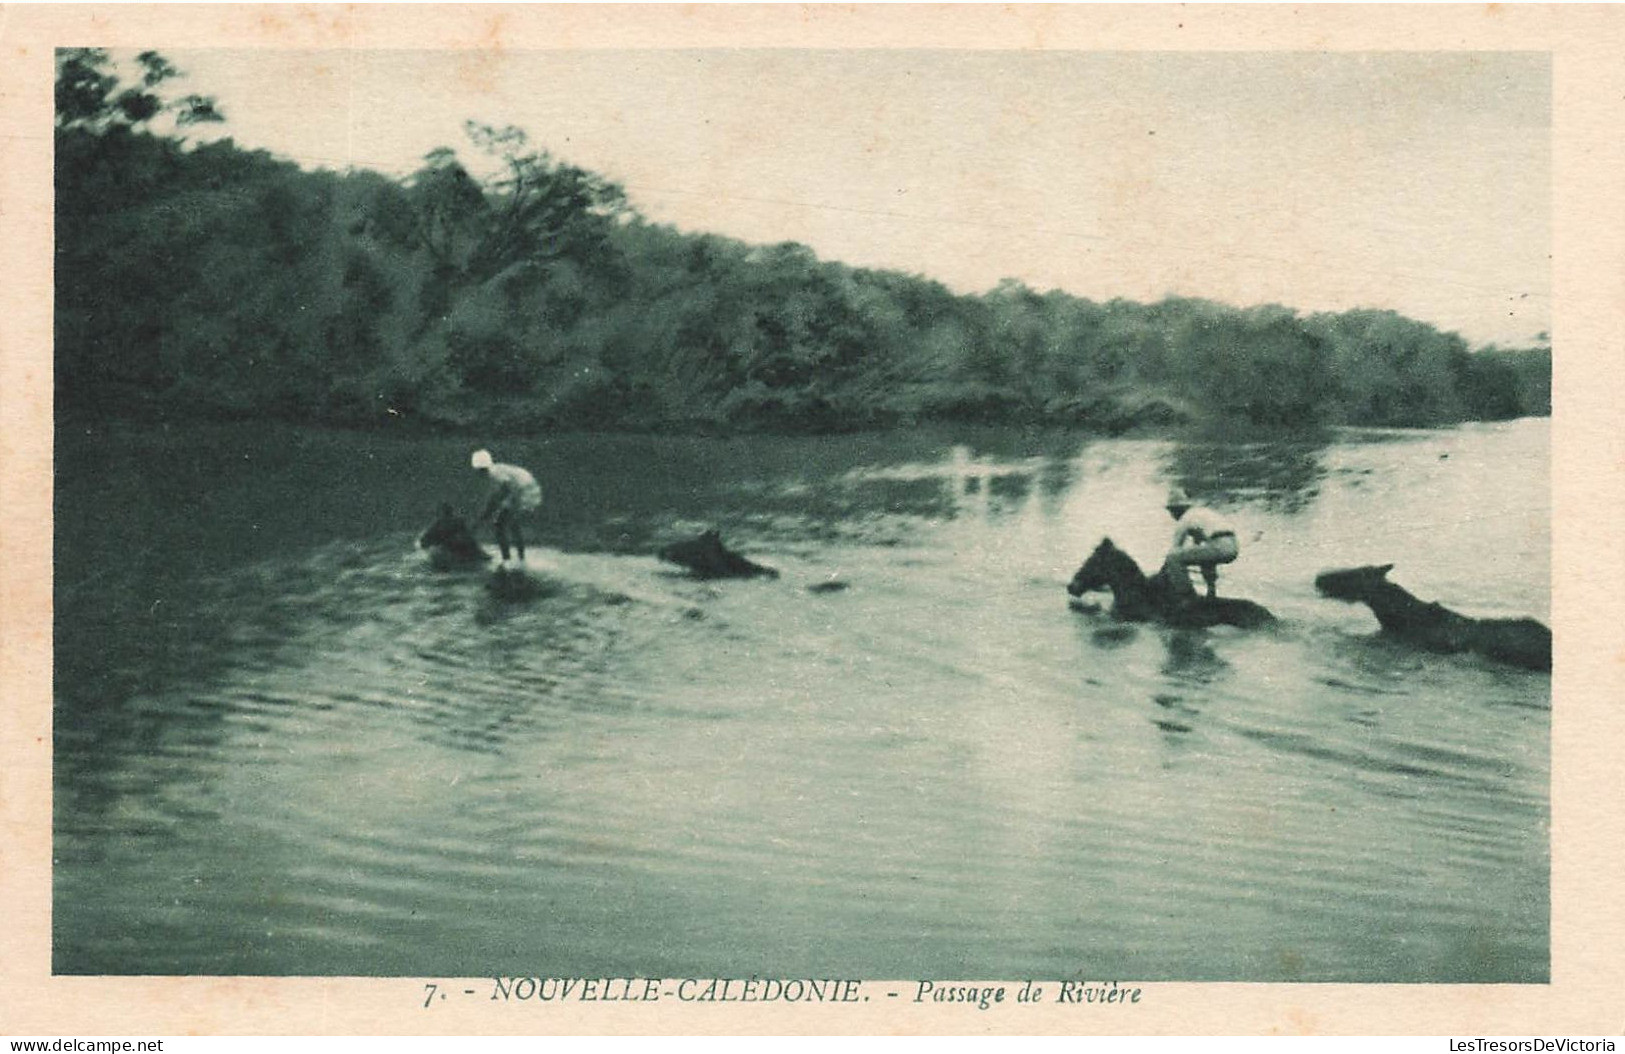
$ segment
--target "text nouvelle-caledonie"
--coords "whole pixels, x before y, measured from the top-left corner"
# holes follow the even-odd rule
[[[848,979],[684,979],[676,981],[647,978],[569,978],[563,977],[494,977],[490,1000],[504,1002],[657,1002],[665,998],[687,1003],[764,1003],[775,1002],[849,1004],[869,1001],[860,981]],[[1057,981],[1052,994],[1029,981],[1013,992],[1007,985],[977,985],[921,981],[911,982],[912,993],[885,992],[892,999],[903,993],[909,1003],[966,1003],[982,1010],[1008,1002],[1052,1002],[1062,1004],[1128,1004],[1141,1002],[1142,990],[1137,987],[1122,987],[1116,982]]]

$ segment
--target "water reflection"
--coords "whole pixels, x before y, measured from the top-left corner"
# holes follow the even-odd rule
[[[1170,680],[1193,686],[1206,686],[1229,670],[1229,663],[1218,655],[1206,634],[1200,631],[1178,630],[1169,634],[1166,639],[1167,653],[1160,671]]]
[[[1026,502],[1032,488],[1032,477],[1024,472],[1012,472],[989,477],[987,513],[989,520],[999,520],[1018,512]]]
[[[1037,470],[1037,480],[1040,497],[1040,509],[1046,517],[1054,516],[1062,510],[1066,494],[1077,482],[1079,475],[1079,459],[1075,456],[1050,456],[1043,459]]]
[[[861,466],[834,478],[753,495],[751,499],[763,508],[779,508],[800,518],[817,518],[824,510],[850,519],[865,516],[902,516],[947,521],[963,517],[997,523],[1019,515],[1027,509],[1036,490],[1046,516],[1060,512],[1067,492],[1079,478],[1077,459],[1084,442],[1079,437],[1023,436],[1003,443],[957,443],[943,449],[938,457],[923,462]]]
[[[1200,631],[1176,630],[1164,635],[1165,657],[1159,668],[1164,689],[1153,694],[1152,699],[1158,709],[1151,714],[1151,721],[1164,735],[1165,740],[1172,745],[1187,743],[1185,737],[1197,728],[1196,719],[1203,713],[1199,701],[1213,697],[1207,687],[1229,675],[1231,664],[1217,653],[1208,635]]]
[[[1302,512],[1314,502],[1326,472],[1322,459],[1328,445],[1327,439],[1259,444],[1237,444],[1213,442],[1179,442],[1172,447],[1166,459],[1165,472],[1198,501],[1218,505],[1256,504],[1268,511],[1290,514]]]
[[[965,435],[963,445],[957,450],[963,450],[970,459],[996,463],[1009,463],[1041,458],[1068,461],[1076,459],[1092,438],[1078,432],[1035,429],[1017,430],[994,428],[969,430]]]
[[[1181,737],[1194,731],[1193,719],[1202,712],[1183,696],[1178,694],[1162,692],[1153,695],[1153,702],[1160,708],[1151,718],[1152,724],[1164,733],[1169,742],[1178,743]]]

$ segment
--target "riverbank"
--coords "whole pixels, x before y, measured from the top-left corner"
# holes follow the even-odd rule
[[[926,277],[824,260],[804,244],[756,245],[648,222],[610,181],[537,152],[508,158],[536,193],[571,203],[545,215],[514,214],[509,183],[476,180],[448,148],[406,180],[367,171],[315,172],[222,141],[198,146],[89,118],[59,123],[56,133],[55,388],[59,415],[284,420],[369,428],[404,419],[428,429],[536,434],[564,430],[713,434],[822,434],[915,426],[927,422],[1068,426],[1107,435],[1206,421],[1285,429],[1331,425],[1426,426],[1550,413],[1550,348],[1543,333],[1529,348],[1473,347],[1460,335],[1386,309],[1304,313],[1283,304],[1234,305],[1192,297],[1100,301],[1008,280],[980,293],[958,293]]]
[[[463,407],[442,418],[386,407],[381,414],[306,414],[292,411],[260,412],[239,407],[199,406],[189,401],[132,393],[113,416],[71,407],[58,407],[58,435],[119,425],[137,429],[249,426],[303,428],[412,437],[469,437],[510,436],[526,438],[579,433],[703,438],[788,437],[892,433],[928,429],[943,431],[969,428],[1072,432],[1095,438],[1137,437],[1228,442],[1313,441],[1327,437],[1337,427],[1445,428],[1470,421],[1428,422],[1265,423],[1205,414],[1182,401],[1157,395],[1078,400],[1043,409],[993,405],[924,413],[872,412],[845,419],[827,408],[798,414],[753,415],[737,421],[714,416],[617,416],[607,413],[568,418],[552,418],[525,401],[510,401]],[[1491,421],[1549,416],[1549,404],[1532,413],[1512,413]]]

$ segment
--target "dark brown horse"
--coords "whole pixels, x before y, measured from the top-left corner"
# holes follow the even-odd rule
[[[1314,581],[1321,594],[1348,602],[1361,602],[1369,606],[1386,634],[1427,650],[1445,653],[1469,652],[1528,669],[1550,672],[1552,662],[1552,640],[1549,628],[1534,619],[1476,619],[1451,611],[1436,602],[1424,602],[1401,587],[1385,580],[1393,564],[1322,572]]]
[[[437,518],[422,534],[418,540],[418,546],[427,552],[432,567],[441,571],[468,570],[485,567],[489,562],[490,556],[478,542],[466,519],[456,513],[449,504],[442,504]]]
[[[757,564],[726,546],[721,540],[719,531],[711,528],[695,538],[674,543],[663,547],[659,552],[660,559],[688,568],[695,577],[706,579],[755,577],[762,576],[777,578],[780,572],[772,568]]]
[[[1198,597],[1193,593],[1175,589],[1162,572],[1146,576],[1131,557],[1106,538],[1098,545],[1075,575],[1066,589],[1071,596],[1078,597],[1091,590],[1108,589],[1113,593],[1112,618],[1132,622],[1152,621],[1183,628],[1198,628],[1221,625],[1255,628],[1275,621],[1273,615],[1259,604],[1243,599]]]

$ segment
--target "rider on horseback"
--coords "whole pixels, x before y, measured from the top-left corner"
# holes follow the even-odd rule
[[[1209,599],[1216,597],[1217,567],[1235,560],[1240,553],[1236,532],[1227,522],[1211,510],[1201,506],[1195,506],[1180,487],[1174,485],[1169,492],[1166,508],[1176,522],[1172,548],[1167,555],[1164,566],[1165,577],[1174,588],[1194,600],[1196,594],[1189,577],[1189,567],[1194,565],[1200,568]]]

